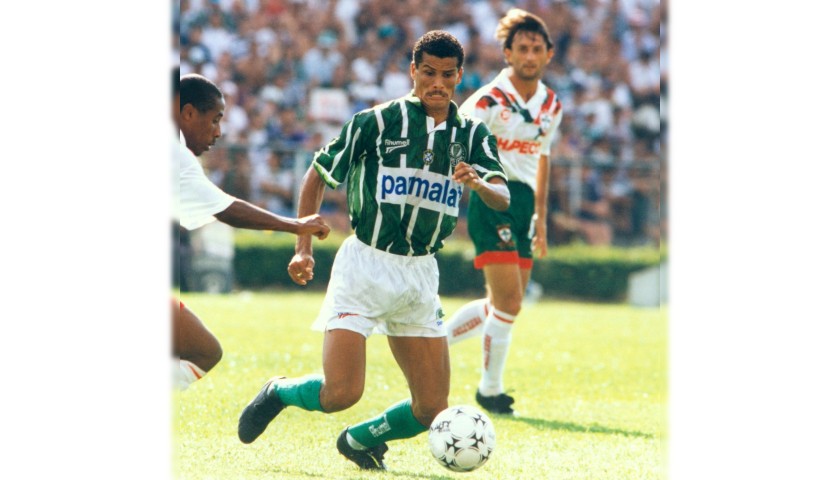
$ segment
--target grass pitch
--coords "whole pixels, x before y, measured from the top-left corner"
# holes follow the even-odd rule
[[[375,335],[368,342],[368,362],[365,394],[360,402],[348,410],[329,415],[292,408],[283,411],[260,438],[248,446],[240,443],[236,433],[239,414],[268,378],[279,374],[292,377],[321,371],[321,333],[308,329],[321,304],[322,292],[291,293],[183,294],[181,299],[198,314],[220,340],[225,352],[221,363],[204,378],[185,391],[173,393],[173,477],[181,480],[406,478],[411,479],[509,479],[640,480],[665,478],[667,312],[663,309],[640,309],[625,305],[603,305],[547,300],[523,308],[513,332],[513,342],[505,372],[505,387],[516,399],[517,417],[491,416],[497,435],[497,446],[485,467],[471,473],[451,473],[431,458],[424,433],[408,440],[390,442],[385,459],[390,471],[379,473],[364,472],[338,454],[334,440],[344,427],[378,414],[393,403],[408,397],[408,390],[383,336]],[[475,404],[474,395],[480,376],[480,340],[474,337],[451,347],[452,384],[449,404]],[[470,298],[443,298],[445,313],[450,314]]]

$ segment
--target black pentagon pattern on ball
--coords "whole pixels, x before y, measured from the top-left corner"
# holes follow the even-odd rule
[[[432,430],[439,434],[439,438],[443,441],[443,445],[437,445],[444,448],[435,455],[438,461],[452,471],[464,472],[474,470],[486,463],[495,445],[495,434],[490,420],[479,411],[471,407],[467,408],[456,407],[451,409],[444,418],[448,418],[432,426]]]

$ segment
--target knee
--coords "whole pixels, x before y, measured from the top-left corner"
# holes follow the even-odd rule
[[[216,366],[221,360],[223,356],[223,351],[220,343],[214,337],[211,343],[203,347],[200,351],[187,355],[181,355],[181,357],[190,361],[206,372],[208,372]]]
[[[326,413],[330,413],[344,410],[356,404],[361,399],[365,385],[360,386],[351,384],[333,384],[325,382],[320,395],[321,406]]]
[[[508,314],[516,316],[520,311],[522,306],[523,296],[523,292],[512,292],[506,295],[497,297],[494,302],[494,307]]]
[[[221,360],[223,356],[223,350],[220,343],[217,340],[215,347],[210,353],[208,357],[208,362],[211,364],[208,370],[216,366]]]

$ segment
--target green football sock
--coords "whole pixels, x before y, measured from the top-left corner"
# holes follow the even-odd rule
[[[390,406],[383,414],[349,428],[349,435],[360,444],[369,448],[391,440],[410,438],[428,429],[416,419],[411,410],[411,401],[408,399]]]
[[[282,381],[275,384],[275,391],[284,404],[298,407],[310,411],[324,411],[320,402],[320,391],[324,381],[324,377],[320,375],[310,375],[303,377]]]

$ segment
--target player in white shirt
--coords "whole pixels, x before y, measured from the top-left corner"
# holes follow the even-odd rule
[[[173,118],[178,128],[173,139],[173,206],[173,212],[182,227],[192,230],[217,220],[238,228],[281,231],[302,235],[314,235],[320,239],[326,238],[330,229],[317,214],[298,219],[279,216],[225,193],[207,178],[197,156],[210,149],[221,134],[220,123],[224,113],[225,103],[221,92],[215,84],[200,75],[192,74],[180,77],[177,67],[173,72]],[[203,376],[219,362],[222,356],[222,348],[215,336],[206,328],[197,315],[182,303],[172,299],[172,333],[174,364],[174,384],[182,390]],[[178,141],[178,129],[182,133],[186,146]]]
[[[508,66],[490,83],[482,87],[462,104],[461,111],[482,120],[496,138],[501,162],[508,177],[511,203],[507,212],[490,210],[476,195],[469,195],[468,230],[476,249],[475,268],[483,270],[488,292],[488,297],[468,303],[459,309],[446,324],[449,344],[484,333],[482,377],[476,393],[476,401],[491,413],[512,414],[513,398],[504,391],[502,375],[511,340],[511,329],[520,310],[525,289],[530,279],[534,251],[542,258],[547,252],[546,225],[550,149],[562,117],[562,109],[558,96],[541,81],[542,74],[553,55],[553,46],[545,24],[539,17],[520,9],[510,9],[499,22],[495,36],[501,44]]]

